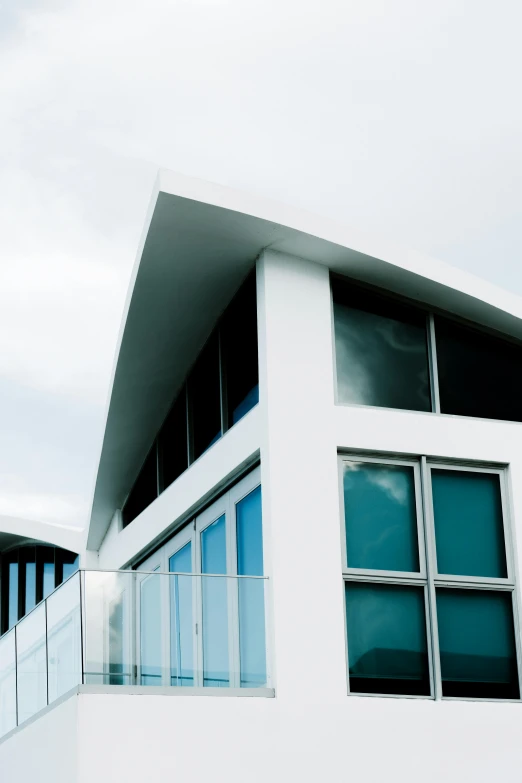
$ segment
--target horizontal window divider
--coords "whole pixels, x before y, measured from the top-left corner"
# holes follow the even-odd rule
[[[343,582],[353,582],[376,583],[388,584],[411,585],[425,587],[428,583],[426,577],[420,577],[416,578],[407,576],[406,578],[402,578],[395,576],[378,576],[366,574],[354,574],[343,572]]]
[[[506,581],[463,580],[440,578],[435,578],[434,583],[435,587],[441,587],[471,589],[493,590],[514,591],[515,587],[514,583]]]
[[[351,578],[360,576],[366,578],[396,578],[402,581],[405,579],[409,579],[417,581],[427,581],[427,575],[425,571],[415,572],[389,571],[373,569],[367,569],[345,568],[343,571],[343,575]]]
[[[382,698],[422,700],[434,700],[434,695],[404,694],[377,693],[357,692],[353,692],[349,691],[348,696],[357,698],[358,697]]]

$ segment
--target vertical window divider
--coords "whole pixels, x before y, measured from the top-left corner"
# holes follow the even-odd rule
[[[427,573],[428,603],[429,616],[431,627],[431,631],[429,643],[431,647],[433,671],[434,695],[435,700],[442,700],[442,686],[436,604],[436,595],[434,578],[436,573],[436,557],[434,543],[431,507],[430,477],[426,457],[421,456],[421,474],[422,496]]]
[[[428,313],[427,318],[428,356],[430,379],[430,387],[432,403],[432,412],[441,413],[440,404],[440,398],[438,376],[437,354],[434,317],[433,313]]]
[[[187,442],[187,465],[190,466],[193,461],[193,456],[194,452],[192,435],[193,431],[191,416],[191,408],[189,398],[189,381],[187,380],[184,387],[186,411]]]
[[[218,328],[218,343],[219,365],[220,391],[221,424],[222,436],[226,433],[230,425],[228,419],[228,408],[227,385],[225,361],[223,347],[223,331],[220,324]]]

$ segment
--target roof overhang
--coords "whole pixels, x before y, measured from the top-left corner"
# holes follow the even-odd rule
[[[13,547],[29,543],[50,544],[80,554],[84,548],[84,531],[76,528],[3,515],[0,518],[0,552],[4,551]]]
[[[268,248],[329,266],[332,270],[441,308],[518,338],[522,338],[522,299],[471,275],[408,250],[385,244],[375,237],[363,236],[356,230],[321,217],[220,186],[169,172],[161,172],[155,187],[129,289],[114,372],[106,426],[96,483],[88,539],[88,549],[99,549],[115,509],[120,507],[156,432],[198,352],[224,308],[262,251]]]

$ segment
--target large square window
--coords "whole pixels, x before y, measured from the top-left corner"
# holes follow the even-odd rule
[[[423,457],[407,462],[398,458],[341,457],[346,557],[344,567],[350,693],[488,699],[519,699],[518,657],[513,608],[515,585],[504,499],[507,495],[505,470],[499,468],[442,464]]]

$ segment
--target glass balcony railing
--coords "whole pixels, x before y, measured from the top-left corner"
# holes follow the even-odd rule
[[[78,685],[220,688],[257,688],[267,686],[267,657],[265,628],[266,578],[244,576],[150,573],[134,571],[79,571],[58,588],[0,639],[0,738]]]

